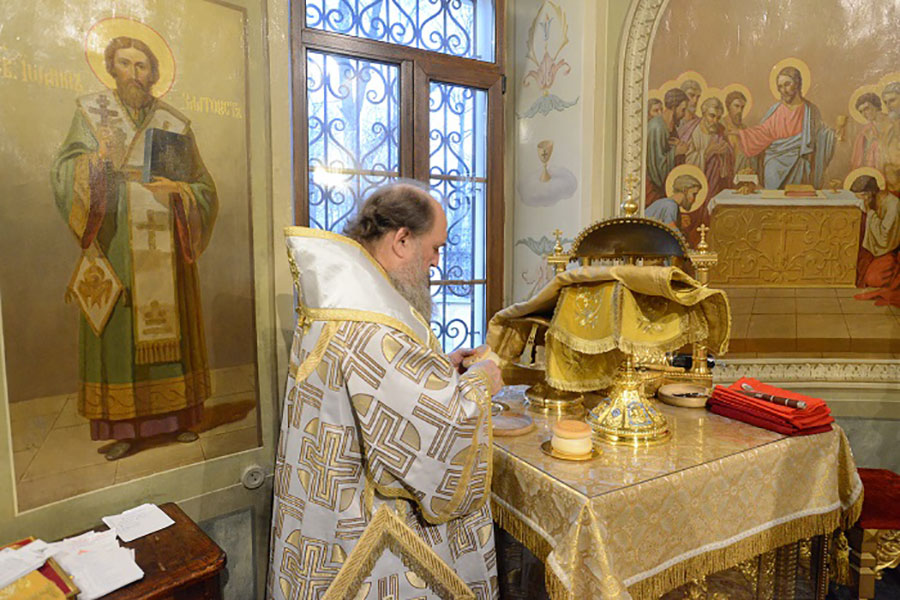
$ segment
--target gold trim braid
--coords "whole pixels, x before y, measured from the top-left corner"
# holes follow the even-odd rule
[[[310,353],[300,365],[296,367],[296,371],[291,373],[295,381],[295,385],[302,382],[315,370],[322,358],[330,342],[339,328],[339,322],[326,322],[317,341]],[[292,365],[291,370],[295,371]],[[303,326],[298,323],[299,326]]]
[[[390,549],[409,568],[422,578],[439,597],[449,600],[475,600],[475,595],[454,570],[448,565],[407,525],[386,504],[382,504],[344,562],[343,566],[329,586],[322,600],[344,600],[355,597],[366,577],[371,574],[378,559],[386,549]]]

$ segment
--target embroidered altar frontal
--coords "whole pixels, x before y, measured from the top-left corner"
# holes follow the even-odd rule
[[[551,420],[535,414],[536,431],[518,438],[495,438],[492,508],[495,519],[545,563],[547,588],[552,598],[653,599],[691,580],[730,567],[746,559],[796,541],[826,533],[855,521],[861,508],[862,488],[846,436],[840,428],[822,434],[790,438],[701,410],[658,405],[670,423],[674,436],[668,444],[639,449],[601,445],[601,456],[588,462],[566,462],[543,455],[539,444],[550,437]],[[517,410],[524,399],[524,386],[510,386],[496,397]]]

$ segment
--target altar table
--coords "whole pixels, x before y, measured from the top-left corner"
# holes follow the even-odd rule
[[[547,589],[552,599],[654,599],[683,584],[799,540],[827,534],[856,520],[861,507],[862,489],[846,436],[840,428],[814,436],[788,437],[700,410],[659,405],[674,432],[670,442],[647,448],[600,445],[602,456],[586,462],[562,461],[543,454],[539,445],[550,436],[551,419],[533,413],[537,429],[517,438],[494,437],[492,504],[494,519],[545,563]],[[525,386],[509,386],[495,398],[521,411]]]
[[[738,195],[735,190],[724,190],[708,201],[710,216],[710,248],[718,253],[718,262],[710,271],[710,283],[721,286],[788,287],[851,287],[855,286],[862,202],[848,190],[819,190],[816,198],[785,197],[783,191],[763,190],[751,195]]]

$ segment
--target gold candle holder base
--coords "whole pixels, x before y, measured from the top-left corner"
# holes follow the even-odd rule
[[[526,401],[525,405],[530,411],[542,414],[573,416],[583,414],[585,410],[583,405],[584,395],[577,392],[570,392],[556,389],[544,382],[540,382],[528,388],[525,392]]]
[[[663,443],[672,436],[665,417],[656,409],[653,402],[645,397],[642,392],[643,384],[641,377],[633,370],[632,356],[627,356],[623,367],[614,383],[609,397],[593,408],[587,416],[586,421],[591,425],[595,440],[614,445],[645,446]]]

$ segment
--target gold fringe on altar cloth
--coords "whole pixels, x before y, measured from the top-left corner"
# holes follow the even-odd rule
[[[628,591],[634,600],[655,599],[670,591],[695,579],[730,568],[745,560],[799,540],[821,535],[830,535],[837,529],[849,529],[858,518],[862,508],[863,495],[861,491],[849,509],[843,510],[839,507],[826,513],[809,515],[778,524],[739,540],[722,548],[711,550],[678,562],[636,582],[625,582]],[[554,600],[575,600],[574,591],[567,588],[548,562],[548,557],[553,549],[550,543],[499,502],[492,498],[491,507],[494,519],[500,527],[517,539],[545,564],[545,582],[549,596]]]
[[[547,558],[552,549],[550,543],[542,536],[529,527],[514,514],[509,511],[491,496],[491,509],[493,518],[499,527],[514,537],[521,543],[545,565],[545,585],[551,600],[574,600],[574,596],[569,591],[553,570],[547,564]]]

